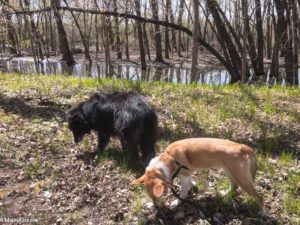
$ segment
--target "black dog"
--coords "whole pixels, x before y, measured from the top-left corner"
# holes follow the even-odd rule
[[[110,94],[101,92],[97,92],[91,96],[88,100],[81,103],[67,112],[67,120],[69,128],[73,133],[75,143],[80,142],[86,133],[90,133],[91,129],[98,132],[98,152],[105,148],[109,141],[111,136],[119,136],[124,151],[131,161],[136,163],[139,159],[139,147],[143,157],[143,164],[147,165],[150,160],[155,156],[155,144],[157,140],[157,134],[158,130],[157,121],[157,116],[154,110],[146,100],[140,95],[136,93],[130,92],[129,93],[117,92]]]

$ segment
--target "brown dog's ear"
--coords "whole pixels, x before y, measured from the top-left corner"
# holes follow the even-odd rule
[[[164,192],[165,186],[161,183],[156,183],[153,187],[153,193],[156,198],[160,198],[161,196]]]
[[[141,175],[141,177],[137,179],[132,181],[131,184],[132,185],[139,185],[144,184],[145,176],[144,174],[142,177]]]

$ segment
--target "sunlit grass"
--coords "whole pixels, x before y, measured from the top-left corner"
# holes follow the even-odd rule
[[[284,152],[280,154],[279,160],[279,164],[284,167],[284,166],[288,166],[288,165],[292,164],[294,156],[293,155],[291,152]]]
[[[288,141],[287,136],[291,133],[296,136],[299,119],[299,103],[300,89],[295,87],[282,88],[278,85],[270,89],[263,86],[229,85],[222,86],[173,84],[161,82],[148,83],[123,80],[80,78],[58,75],[47,76],[7,74],[0,74],[1,95],[5,98],[24,98],[24,103],[38,107],[39,102],[44,99],[57,103],[64,110],[81,101],[97,90],[110,91],[116,90],[129,91],[138,91],[147,97],[158,113],[162,133],[157,144],[157,152],[163,151],[167,145],[176,140],[188,137],[200,137],[204,136],[226,138],[247,143],[252,146],[257,146],[258,169],[260,173],[256,180],[258,185],[266,178],[270,181],[271,190],[266,191],[266,195],[272,195],[272,190],[276,189],[280,193],[279,200],[285,213],[298,215],[300,208],[299,197],[296,193],[296,186],[300,175],[294,171],[281,177],[280,172],[289,168],[295,166],[294,155],[289,152],[277,153],[289,148],[280,148]],[[67,127],[64,116],[46,121],[38,116],[28,114],[26,119],[17,111],[0,109],[0,126],[2,122],[13,130],[19,119],[25,119],[29,125],[19,130],[26,140],[38,140],[39,149],[56,153],[63,151],[69,153],[74,146],[72,134]],[[114,146],[109,146],[106,150],[101,152],[95,162],[100,166],[105,162],[109,160],[116,162],[121,169],[121,173],[128,175],[130,166],[122,151]],[[34,149],[21,149],[34,152],[34,159],[26,164],[26,174],[33,179],[40,174],[50,173],[54,181],[61,175],[57,172],[51,172],[52,162],[43,163]],[[135,187],[133,193],[132,207],[135,213],[140,214],[146,197],[145,192],[139,187]],[[93,151],[97,146],[97,137],[88,135],[75,149],[81,151]],[[14,152],[15,148],[8,133],[0,134],[1,149],[10,152]],[[249,215],[257,213],[257,206],[253,199],[242,192],[242,199],[249,209]],[[201,173],[198,178],[197,187],[205,191],[208,187],[208,175]],[[220,178],[216,185],[216,190],[227,190],[229,186],[229,180],[225,176]],[[231,196],[216,200],[223,204],[232,207]],[[0,167],[7,158],[6,153],[0,152]],[[268,160],[275,156],[279,163],[272,163]],[[280,104],[288,106],[280,108]],[[276,180],[277,176],[284,180]]]
[[[286,184],[284,185],[285,189],[284,195],[284,199],[283,199],[286,212],[295,214],[296,215],[300,215],[300,200],[299,196],[297,196],[296,192],[297,188],[297,184],[299,181],[300,173],[290,173],[288,175]]]
[[[133,196],[133,200],[132,204],[134,212],[139,213],[137,214],[141,213],[143,206],[144,202],[145,204],[145,199],[147,199],[147,196],[144,190],[141,186],[136,186],[134,187]]]

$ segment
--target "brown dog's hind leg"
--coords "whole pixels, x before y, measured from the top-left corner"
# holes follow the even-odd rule
[[[250,195],[254,197],[256,200],[261,209],[262,214],[266,214],[265,213],[263,198],[260,194],[258,194],[254,186],[253,178],[253,174],[251,170],[251,163],[252,163],[249,159],[246,160],[236,161],[233,167],[232,164],[228,167],[228,172],[233,179],[235,183],[239,186],[246,192]]]

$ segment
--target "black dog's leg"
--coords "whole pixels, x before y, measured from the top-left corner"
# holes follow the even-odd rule
[[[132,166],[138,166],[139,162],[139,152],[137,143],[134,137],[135,136],[131,134],[133,133],[124,133],[121,138],[121,140],[122,148],[125,154],[125,156],[128,160],[129,164]]]
[[[142,155],[142,163],[144,167],[147,167],[151,159],[155,157],[155,147],[156,139],[148,136],[142,135],[141,140],[139,144],[141,149]]]
[[[110,135],[103,132],[98,131],[98,147],[96,153],[98,153],[102,152],[102,149],[103,151],[109,142],[110,140]]]

